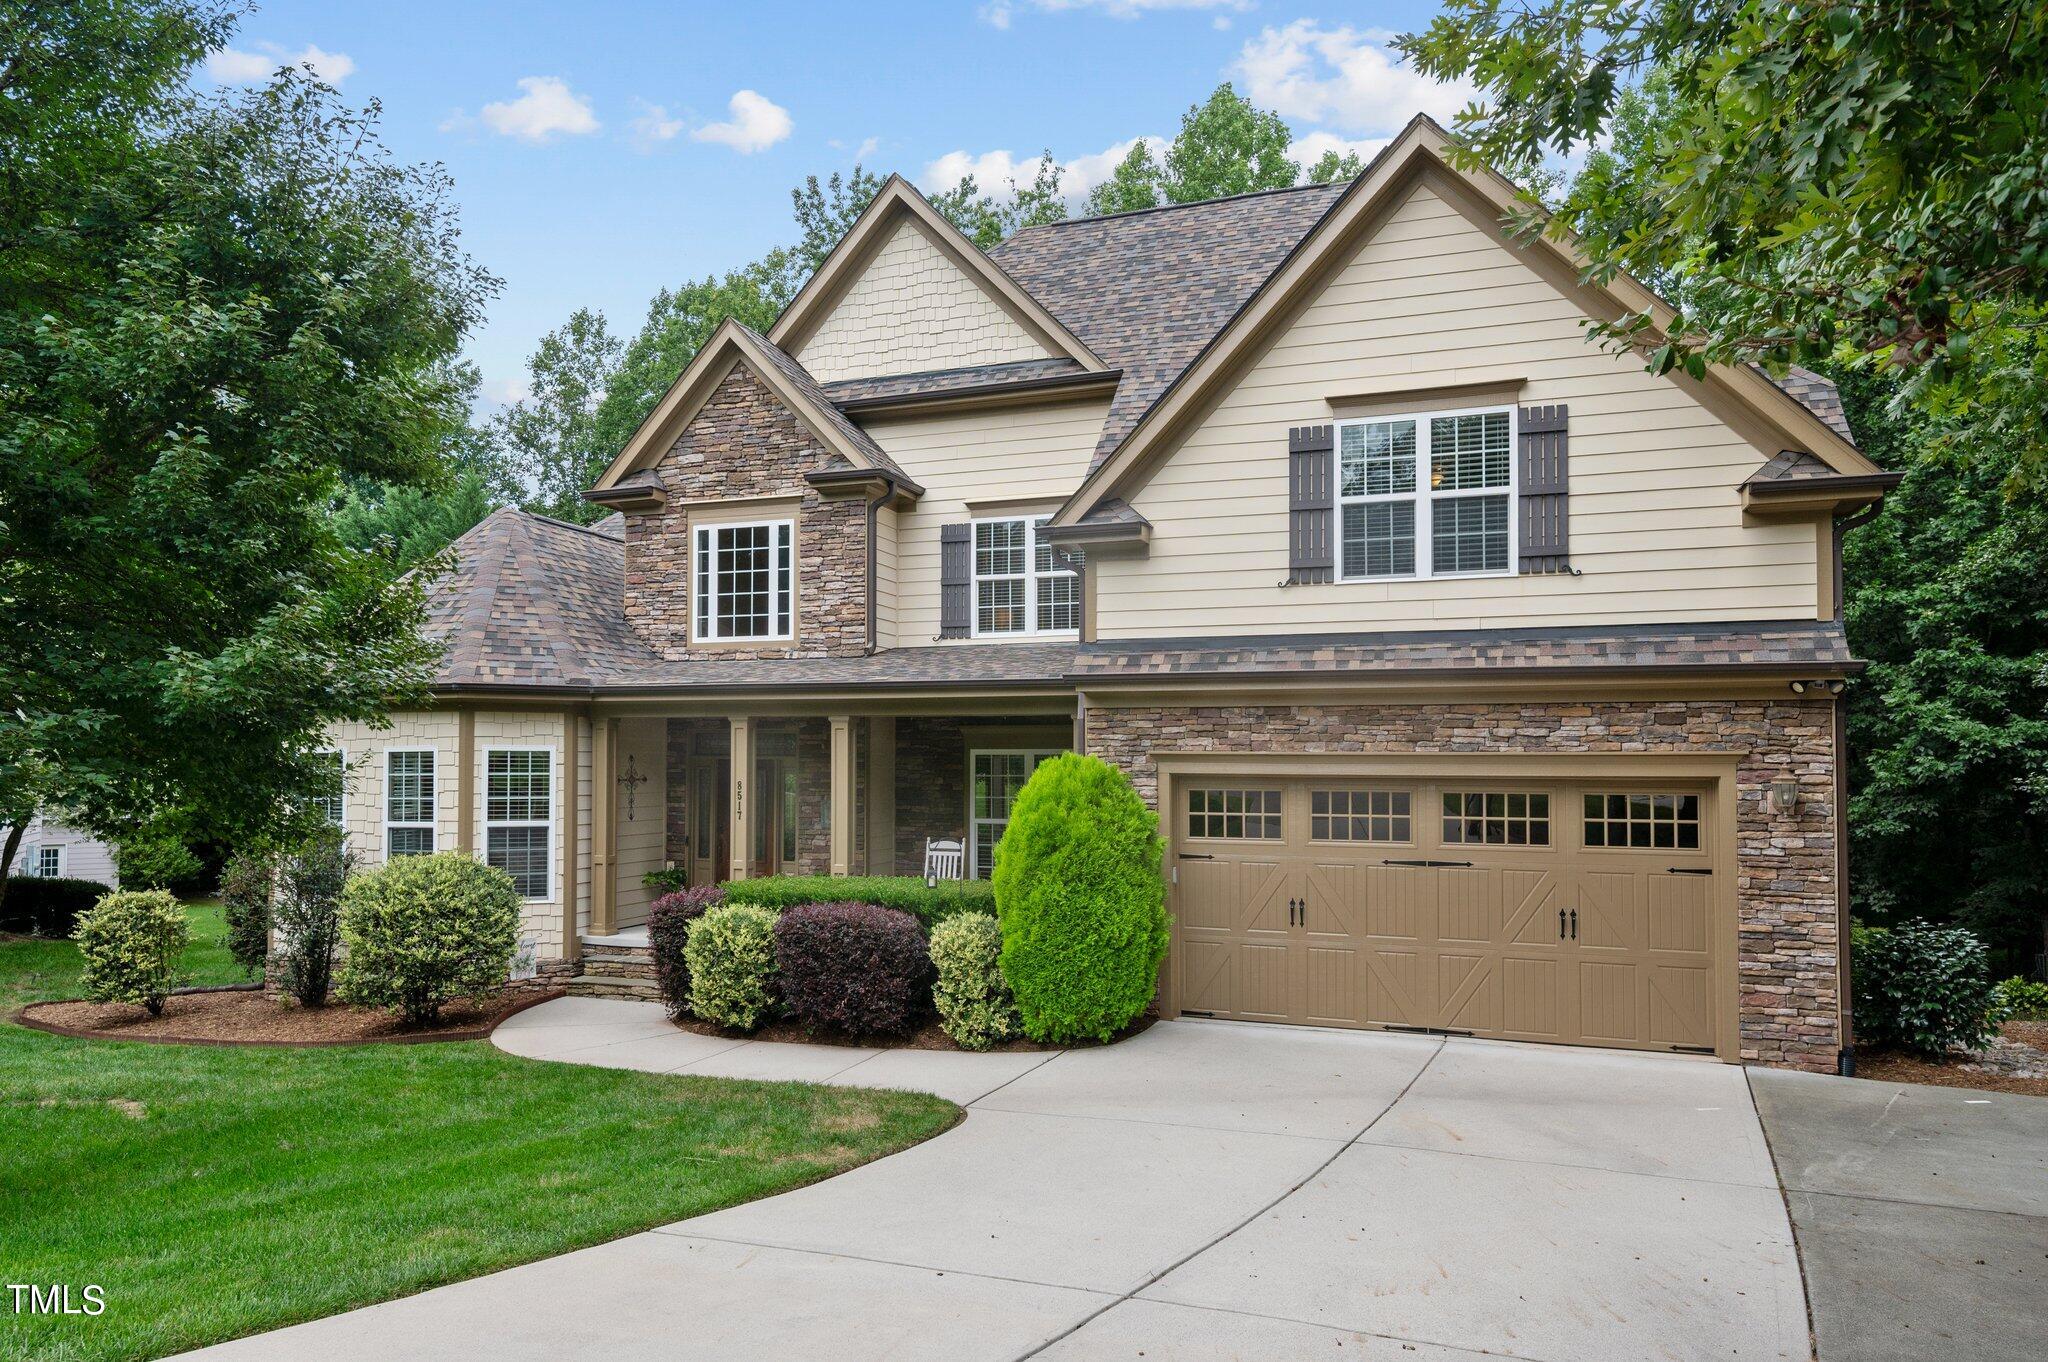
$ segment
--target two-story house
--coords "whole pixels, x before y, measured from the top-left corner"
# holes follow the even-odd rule
[[[1568,244],[1505,235],[1506,182],[1449,166],[1441,129],[1418,119],[1357,180],[1027,228],[985,254],[893,179],[766,336],[730,322],[717,332],[587,495],[617,513],[589,529],[503,510],[465,537],[435,595],[432,629],[447,646],[434,709],[336,733],[351,775],[342,814],[366,859],[459,847],[509,869],[529,898],[527,929],[545,976],[576,972],[584,949],[630,947],[652,869],[684,867],[694,882],[788,872],[919,873],[928,839],[964,839],[970,874],[986,875],[1013,796],[1044,755],[1080,748],[1123,767],[1163,820],[1174,923],[1162,1012],[1684,1051],[1814,1069],[1833,1069],[1846,1032],[1840,687],[1857,669],[1843,642],[1839,547],[1844,516],[1874,504],[1893,480],[1859,453],[1826,381],[1738,368],[1658,377],[1586,338],[1586,321],[1655,303],[1629,279],[1589,284]]]

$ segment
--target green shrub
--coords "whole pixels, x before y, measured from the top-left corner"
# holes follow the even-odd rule
[[[1994,1028],[2012,1019],[2033,1020],[2048,1019],[2048,984],[2016,976],[2000,982],[1993,987],[1987,1022]]]
[[[444,1004],[457,997],[489,997],[505,984],[517,940],[521,900],[510,876],[459,851],[401,858],[349,879],[342,895],[342,936],[346,951],[339,973],[339,994],[351,1003],[395,1008],[410,1025],[431,1024]]]
[[[1852,954],[1855,1000],[1855,1031],[1861,1042],[1936,1056],[1981,1045],[1993,1029],[1987,1018],[1992,1002],[1987,950],[1969,930],[1914,921],[1889,929],[1867,929],[1863,934],[1859,954]]]
[[[907,876],[830,877],[826,876],[777,876],[725,882],[722,886],[728,902],[750,904],[780,911],[812,902],[856,901],[904,911],[916,918],[927,931],[947,917],[960,912],[994,912],[995,899],[992,885],[982,880],[940,881],[936,887],[928,887],[922,878]]]
[[[1015,993],[1026,1034],[1042,1042],[1059,1044],[1087,1038],[1107,1040],[1143,1012],[1154,996],[1157,971],[1169,943],[1160,863],[1164,852],[1156,819],[1120,770],[1092,756],[1068,753],[1040,764],[1013,803],[1008,827],[995,853],[993,882],[1003,937],[1001,969]]]
[[[84,960],[80,978],[88,999],[97,1002],[118,1002],[144,1006],[152,1016],[161,1015],[166,998],[179,981],[176,965],[189,940],[189,925],[182,905],[166,890],[110,892],[79,918],[74,938]]]
[[[753,1031],[768,1018],[775,1004],[774,912],[759,906],[731,903],[707,911],[690,926],[685,954],[691,980],[690,1009],[703,1020],[740,1031]]]
[[[0,897],[0,932],[30,934],[55,939],[72,937],[78,917],[111,891],[111,886],[97,881],[61,877],[11,876],[7,878],[4,897]]]
[[[279,984],[304,1007],[325,1006],[333,979],[335,958],[340,943],[342,894],[356,863],[339,829],[322,827],[280,860],[278,868],[278,893],[271,908],[277,935]]]
[[[269,952],[273,896],[276,890],[277,874],[275,859],[266,851],[241,851],[231,856],[224,867],[219,892],[226,929],[225,943],[232,957],[245,973],[254,974],[263,969]]]
[[[203,872],[203,863],[189,844],[185,820],[174,814],[159,817],[121,838],[114,850],[118,878],[123,890],[178,889]]]
[[[821,1028],[855,1036],[885,1036],[909,1034],[930,1008],[931,965],[926,938],[916,919],[907,913],[862,902],[802,904],[783,913],[774,925],[774,951],[780,1001],[788,1013],[808,1028]]]
[[[932,994],[944,1032],[966,1050],[984,1050],[1021,1035],[1021,1020],[1013,993],[1003,975],[1000,962],[1003,943],[1001,927],[994,916],[984,913],[960,913],[946,919],[932,930],[929,943],[930,956],[937,975]]]
[[[650,904],[646,923],[657,988],[671,1017],[682,1017],[689,1012],[690,975],[686,954],[689,930],[693,923],[707,911],[723,902],[722,891],[715,885],[663,894]]]

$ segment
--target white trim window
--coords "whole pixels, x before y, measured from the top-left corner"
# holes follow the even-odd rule
[[[1009,517],[973,521],[974,581],[973,637],[1078,634],[1082,601],[1077,573],[1057,565],[1050,542],[1041,534],[1051,517]]]
[[[385,852],[387,859],[403,856],[432,854],[435,850],[436,754],[434,748],[395,748],[386,750],[385,819]]]
[[[694,606],[695,636],[698,642],[759,641],[787,641],[793,638],[794,569],[794,521],[779,521],[699,524],[694,531]]]
[[[976,879],[987,879],[992,872],[995,847],[1006,829],[1014,799],[1040,763],[1064,754],[1064,749],[982,749],[969,753],[970,819],[969,873]]]
[[[510,874],[523,899],[549,899],[552,888],[552,851],[554,844],[553,772],[554,749],[545,747],[487,748],[485,755],[485,862]]]
[[[1514,410],[1502,408],[1380,417],[1338,423],[1335,454],[1338,510],[1338,578],[1343,581],[1499,575],[1512,574],[1516,551],[1516,439]]]
[[[324,822],[336,828],[345,828],[345,794],[346,760],[344,752],[339,749],[322,749],[313,754],[321,769],[317,777],[318,782],[312,803]]]
[[[62,878],[64,871],[64,848],[60,845],[45,845],[36,847],[33,874],[41,878]]]

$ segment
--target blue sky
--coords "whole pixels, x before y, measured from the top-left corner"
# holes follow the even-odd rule
[[[739,265],[792,238],[788,191],[805,176],[865,165],[934,187],[975,168],[984,188],[1001,189],[1009,167],[1051,148],[1077,198],[1138,137],[1171,137],[1183,110],[1225,78],[1287,118],[1306,156],[1336,144],[1370,150],[1420,109],[1445,118],[1467,95],[1420,79],[1394,62],[1387,35],[1426,22],[1435,4],[1329,5],[1280,0],[968,0],[956,3],[660,4],[649,1],[263,0],[205,76],[227,84],[255,80],[282,59],[311,61],[354,102],[380,101],[388,144],[405,159],[444,162],[454,176],[468,250],[506,283],[469,348],[494,404],[517,394],[532,344],[577,306],[595,306],[630,337],[655,289]]]

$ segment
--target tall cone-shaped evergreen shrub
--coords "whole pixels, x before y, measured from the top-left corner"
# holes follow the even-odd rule
[[[1154,994],[1157,971],[1169,943],[1161,864],[1164,850],[1156,819],[1121,771],[1096,757],[1070,753],[1042,763],[1013,801],[1006,832],[996,850],[993,880],[1002,935],[1001,971],[1014,991],[1026,1034],[1044,1044],[1110,1038],[1144,1011]]]

